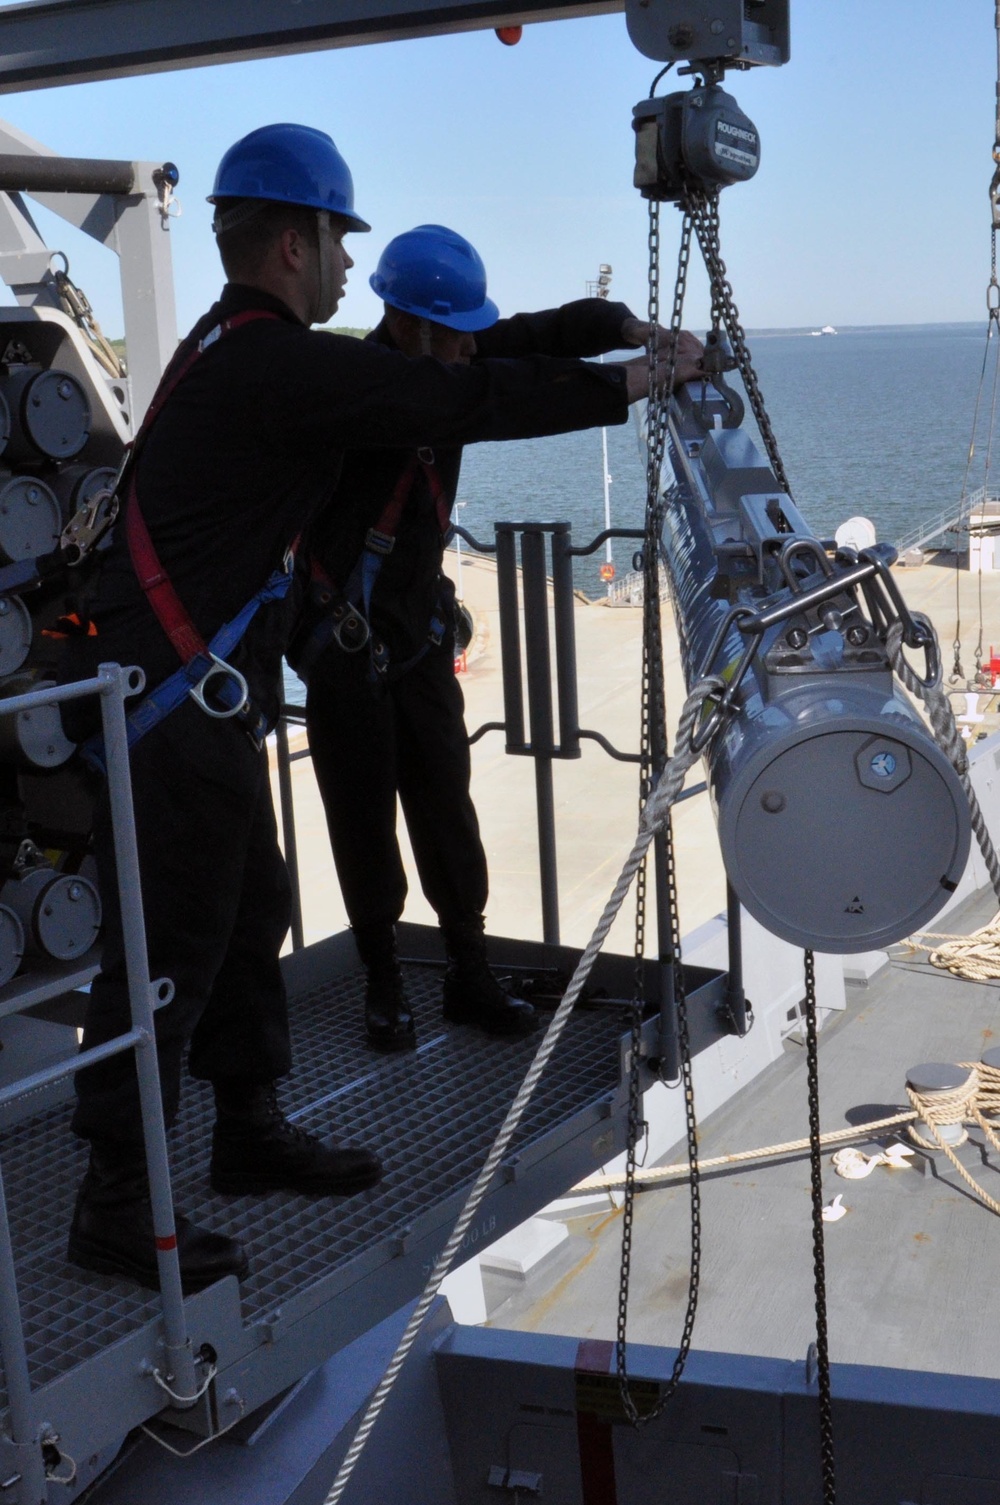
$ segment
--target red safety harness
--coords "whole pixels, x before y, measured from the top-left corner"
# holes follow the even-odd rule
[[[136,483],[136,462],[153,423],[176,388],[207,348],[243,325],[260,319],[276,320],[281,316],[264,310],[247,310],[215,326],[193,349],[179,351],[167,369],[127,455],[121,479],[128,478],[125,524],[130,560],[149,604],[181,661],[181,667],[144,696],[126,718],[129,746],[133,746],[141,737],[190,696],[206,714],[219,719],[235,718],[257,748],[262,747],[267,721],[250,700],[246,678],[227,661],[261,605],[284,598],[290,586],[298,537],[291,544],[282,563],[235,617],[221,626],[207,645],[181,601],[156,552],[138,502]],[[103,740],[96,736],[83,745],[83,754],[94,766],[103,767]],[[206,698],[206,689],[213,680],[211,701]]]
[[[127,542],[131,561],[140,584],[154,613],[184,665],[209,650],[178,595],[158,556],[139,506],[136,484],[136,461],[154,422],[170,397],[207,348],[240,327],[257,320],[278,320],[278,314],[262,310],[247,310],[219,323],[172,370],[173,362],[164,374],[131,447],[125,521]]]
[[[390,669],[387,647],[372,636],[370,622],[372,594],[384,559],[391,553],[406,505],[410,499],[419,471],[423,471],[434,504],[439,530],[443,538],[450,527],[450,504],[430,449],[422,447],[410,454],[376,523],[366,533],[363,550],[341,589],[315,557],[310,560],[310,595],[314,621],[288,659],[301,678],[307,681],[313,665],[329,644],[335,640],[344,652],[355,652],[368,647],[373,677]],[[405,663],[392,665],[393,674],[401,674],[442,641],[447,625],[444,612],[438,603],[429,621],[427,641]]]

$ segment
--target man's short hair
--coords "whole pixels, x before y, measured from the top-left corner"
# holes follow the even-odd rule
[[[272,245],[286,229],[294,228],[311,244],[318,244],[317,214],[314,208],[268,200],[221,198],[216,201],[217,242],[224,270],[230,280],[257,275]]]

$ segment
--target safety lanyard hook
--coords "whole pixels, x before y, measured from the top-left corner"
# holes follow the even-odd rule
[[[212,665],[197,683],[190,688],[189,695],[207,715],[215,719],[229,719],[240,714],[249,703],[249,689],[245,677],[229,663],[209,650],[208,655],[212,661]],[[205,695],[206,688],[211,680],[220,677],[232,680],[240,697],[233,706],[217,708],[209,704]]]

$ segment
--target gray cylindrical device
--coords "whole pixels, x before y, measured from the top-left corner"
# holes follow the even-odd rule
[[[69,875],[59,874],[47,867],[38,866],[8,880],[0,891],[0,903],[9,907],[22,923],[27,950],[61,961],[72,961],[86,954],[96,941],[102,918],[100,897],[94,884],[78,874]]]
[[[68,521],[82,506],[93,500],[98,493],[113,491],[117,472],[111,467],[76,464],[63,467],[52,481],[52,488],[59,501],[64,522]]]
[[[71,758],[77,746],[65,736],[57,704],[42,705],[12,714],[4,712],[4,700],[0,698],[0,762],[27,771],[60,767]],[[53,687],[55,681],[48,679],[37,679],[30,671],[13,676],[4,682],[0,690],[4,697],[12,697]]]
[[[54,550],[58,544],[62,523],[59,502],[50,487],[36,477],[28,475],[12,476],[5,473],[0,479],[0,560],[7,563],[37,558]]]
[[[896,680],[886,655],[883,620],[872,620],[869,595],[850,582],[865,571],[864,590],[875,591],[876,564],[858,564],[857,555],[829,557],[742,429],[717,427],[729,409],[709,385],[691,383],[671,405],[671,458],[679,484],[670,495],[663,536],[687,686],[707,672],[738,686],[726,717],[706,750],[708,777],[727,874],[744,907],[767,929],[797,946],[833,953],[856,953],[887,946],[927,924],[959,884],[968,858],[971,828],[967,799],[958,776]]]
[[[20,596],[10,594],[0,596],[0,678],[14,673],[22,667],[30,652],[33,636],[32,619]]]
[[[25,940],[24,929],[19,917],[9,906],[0,903],[0,987],[4,986],[14,978],[21,964],[25,951]]]
[[[753,694],[710,758],[720,840],[727,872],[745,907],[767,927],[794,944],[822,951],[854,953],[886,946],[919,929],[934,916],[960,881],[969,852],[968,804],[957,776],[919,717],[884,675],[883,682],[812,683],[777,694]]]
[[[40,371],[32,367],[13,368],[2,386],[10,410],[11,426],[6,455],[9,460],[20,462],[36,461],[40,458],[67,460],[80,453],[90,436],[91,412],[89,400],[81,382],[68,372],[54,368]]]

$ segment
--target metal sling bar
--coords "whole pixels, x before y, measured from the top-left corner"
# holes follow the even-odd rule
[[[553,746],[552,694],[548,615],[548,585],[545,567],[545,534],[540,526],[523,530],[521,548],[530,728],[530,751],[534,760],[543,928],[543,939],[548,944],[559,944],[559,914],[552,761]]]
[[[645,532],[641,529],[617,528],[608,528],[597,534],[589,544],[571,547],[567,551],[572,557],[585,557],[595,553],[602,544],[611,539],[619,538],[623,539],[644,540]]]
[[[498,600],[501,642],[501,663],[507,752],[526,752],[520,648],[520,636],[515,529],[512,524],[495,525],[496,543]]]
[[[136,1046],[135,1055],[163,1313],[168,1372],[173,1376],[173,1388],[181,1396],[194,1396],[196,1387],[193,1357],[186,1327],[154,1029],[153,990],[150,982],[131,785],[124,699],[132,683],[130,672],[115,664],[101,664],[98,677],[102,682],[101,708],[117,878],[132,1026],[146,1036]]]
[[[569,523],[557,523],[552,530],[552,563],[557,696],[559,723],[559,756],[565,758],[577,758],[581,756],[576,661],[573,568],[570,552],[571,533]]]
[[[61,192],[129,195],[135,191],[135,164],[125,161],[36,155],[0,154],[0,190],[7,192]]]

